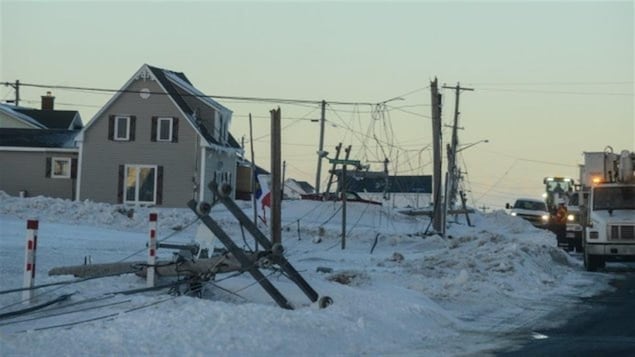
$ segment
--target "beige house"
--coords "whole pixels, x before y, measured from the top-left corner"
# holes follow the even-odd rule
[[[53,110],[54,97],[48,92],[42,99],[42,109],[27,108],[4,104],[0,104],[0,189],[10,195],[19,196],[37,196],[41,195],[67,199],[75,199],[77,168],[78,149],[75,145],[74,139],[82,125],[81,117],[77,111]]]

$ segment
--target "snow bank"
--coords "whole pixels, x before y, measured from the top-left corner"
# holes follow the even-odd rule
[[[265,354],[288,355],[337,355],[354,356],[362,354],[453,355],[474,353],[506,345],[509,333],[530,335],[532,330],[546,326],[543,321],[559,323],[569,314],[565,308],[580,299],[608,288],[608,275],[583,272],[580,261],[557,248],[554,235],[501,212],[472,215],[473,228],[461,223],[450,224],[447,238],[422,235],[429,223],[428,218],[404,216],[385,207],[361,204],[347,205],[346,249],[341,250],[341,204],[333,202],[285,201],[283,205],[283,241],[287,258],[320,295],[330,295],[335,303],[326,309],[318,309],[291,281],[272,271],[269,278],[297,308],[291,311],[279,308],[247,274],[230,278],[220,275],[205,288],[202,299],[158,293],[144,293],[130,297],[103,295],[111,292],[146,286],[143,280],[133,275],[94,280],[49,289],[39,297],[42,301],[66,292],[74,292],[70,302],[79,303],[108,296],[119,304],[52,317],[47,311],[14,319],[0,320],[0,348],[4,355],[180,355],[253,356]],[[84,202],[73,202],[39,197],[22,199],[0,194],[0,261],[2,290],[17,287],[21,282],[25,218],[41,219],[36,283],[66,280],[72,277],[46,277],[49,268],[80,263],[87,254],[99,262],[111,262],[126,258],[144,260],[148,213],[159,212],[159,236],[183,243],[195,239],[194,215],[187,209],[135,208],[133,215],[123,206]],[[244,235],[235,220],[219,206],[211,212],[240,247],[249,247],[254,239]],[[20,295],[0,294],[0,313],[14,309]],[[253,215],[250,204],[242,202],[246,214]],[[163,258],[170,258],[172,251],[160,250]],[[36,330],[62,324],[69,326]]]

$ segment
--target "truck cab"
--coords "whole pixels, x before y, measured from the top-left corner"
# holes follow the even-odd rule
[[[587,270],[592,271],[604,267],[606,261],[635,261],[635,172],[633,168],[635,161],[635,155],[625,150],[618,155],[610,151],[599,153],[585,153],[585,167],[584,172],[588,179],[590,187],[588,203],[586,208],[587,220],[584,229],[584,264]]]

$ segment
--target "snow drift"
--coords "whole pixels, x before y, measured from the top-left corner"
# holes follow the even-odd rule
[[[68,301],[36,313],[0,320],[0,348],[4,355],[182,355],[253,356],[265,354],[288,355],[453,355],[480,353],[513,343],[511,337],[529,338],[534,330],[563,322],[573,311],[569,308],[581,298],[608,289],[608,274],[585,273],[579,260],[558,249],[553,234],[502,212],[472,215],[473,228],[461,222],[450,224],[447,238],[423,234],[430,219],[404,216],[385,207],[362,204],[348,204],[346,250],[340,249],[341,202],[283,201],[283,241],[286,256],[319,294],[331,296],[335,303],[324,310],[311,303],[297,287],[275,271],[265,273],[297,309],[289,311],[279,308],[249,275],[219,275],[205,286],[202,298],[171,295],[164,291],[124,296],[109,293],[146,286],[144,280],[133,275],[104,278],[38,290],[37,298],[43,301],[67,293],[73,294]],[[70,277],[47,277],[48,270],[57,266],[81,264],[87,255],[96,263],[145,259],[149,212],[159,212],[159,239],[182,243],[194,240],[198,225],[189,209],[134,208],[90,202],[76,202],[40,197],[21,199],[0,192],[0,291],[21,287],[24,253],[25,219],[36,218],[40,221],[36,284],[74,280]],[[211,214],[242,248],[254,248],[249,236],[244,238],[238,223],[222,207],[214,207]],[[1,294],[0,314],[20,307],[21,294]],[[170,260],[173,251],[159,249],[159,257]],[[247,215],[253,214],[250,203],[241,203]]]

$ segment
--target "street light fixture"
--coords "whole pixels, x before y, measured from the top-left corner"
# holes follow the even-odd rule
[[[473,143],[467,144],[465,146],[458,148],[456,152],[458,153],[459,152],[474,146],[481,143],[488,143],[489,141],[488,139],[484,139]]]

